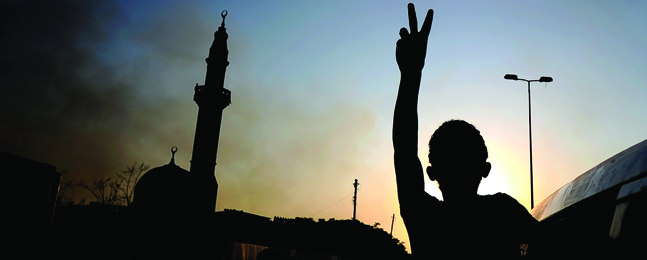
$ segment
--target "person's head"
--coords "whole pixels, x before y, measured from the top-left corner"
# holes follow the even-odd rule
[[[479,131],[472,125],[462,120],[450,120],[443,123],[433,134],[429,142],[429,161],[431,166],[427,167],[427,174],[432,181],[437,181],[440,189],[443,193],[446,201],[447,193],[456,196],[475,195],[481,180],[481,179],[487,177],[490,171],[491,167],[490,163],[486,161],[488,157],[488,152],[484,140]]]

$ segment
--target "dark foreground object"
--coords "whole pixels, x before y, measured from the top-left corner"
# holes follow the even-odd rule
[[[635,256],[638,249],[647,244],[647,139],[611,157],[560,188],[536,206],[532,212],[533,216],[540,221],[542,233],[542,243],[533,253],[548,257],[579,259],[588,257],[622,259]]]

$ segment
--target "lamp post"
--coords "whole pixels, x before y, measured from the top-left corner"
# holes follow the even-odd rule
[[[530,152],[530,179],[531,201],[531,209],[535,208],[534,207],[534,203],[533,182],[533,171],[532,148],[532,141],[531,118],[531,106],[530,83],[533,82],[544,82],[548,83],[553,81],[552,77],[543,76],[536,80],[530,80],[519,78],[514,74],[506,74],[503,79],[512,80],[519,80],[527,82],[528,89],[529,111],[529,140],[530,146],[529,144]]]

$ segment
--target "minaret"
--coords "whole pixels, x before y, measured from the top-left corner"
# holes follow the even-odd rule
[[[205,84],[200,86],[196,85],[194,99],[198,106],[198,115],[190,171],[195,180],[195,206],[197,211],[215,211],[218,186],[215,175],[216,162],[219,138],[223,111],[231,102],[230,91],[224,88],[224,82],[226,69],[229,64],[228,57],[227,41],[228,37],[225,26],[225,18],[227,14],[226,10],[221,13],[223,20],[221,25],[214,35],[214,40],[210,49],[208,58],[206,58],[207,68]]]

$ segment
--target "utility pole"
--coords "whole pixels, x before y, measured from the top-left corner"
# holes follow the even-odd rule
[[[354,192],[353,203],[354,207],[353,212],[353,220],[356,220],[356,216],[357,200],[357,188],[359,184],[357,179],[355,179],[354,186]]]
[[[393,227],[395,218],[395,214],[392,215],[392,220],[390,233],[392,236]]]

